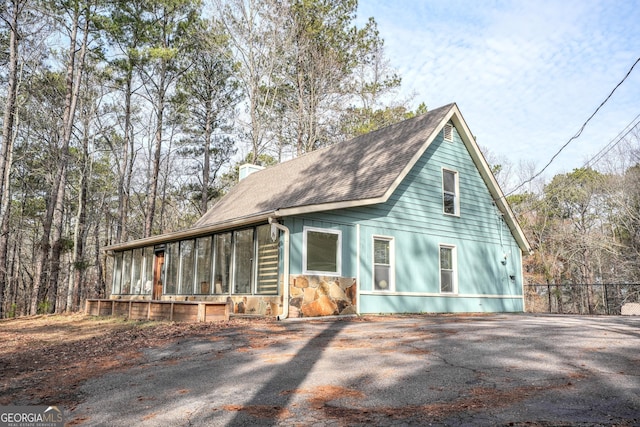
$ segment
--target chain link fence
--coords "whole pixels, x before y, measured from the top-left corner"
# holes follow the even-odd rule
[[[530,284],[524,286],[525,298],[525,311],[535,313],[582,314],[621,315],[635,315],[640,316],[640,284]]]

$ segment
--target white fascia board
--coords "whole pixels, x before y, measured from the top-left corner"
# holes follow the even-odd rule
[[[527,253],[531,253],[532,249],[512,210],[511,209],[484,156],[482,153],[457,106],[455,104],[449,117],[458,131],[476,166],[485,182],[498,208],[504,214],[508,226],[522,251]]]
[[[240,218],[232,220],[200,227],[191,228],[186,230],[158,235],[104,247],[102,250],[108,253],[147,246],[203,236],[209,234],[219,231],[226,230],[243,226],[248,226],[267,221],[269,217],[275,216],[273,212],[267,212]]]
[[[343,209],[371,205],[385,202],[387,198],[383,196],[383,197],[372,198],[337,202],[318,204],[303,206],[277,209],[274,213],[274,216],[279,218],[304,214],[322,212],[333,210]]]

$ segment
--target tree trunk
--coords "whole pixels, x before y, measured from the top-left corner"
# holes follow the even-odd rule
[[[20,8],[22,1],[14,0],[11,4],[11,9],[9,36],[9,57],[7,91],[3,121],[2,138],[2,148],[0,154],[0,272],[0,320],[4,315],[3,311],[4,303],[4,292],[8,282],[8,259],[10,204],[11,193],[10,188],[10,176],[13,159],[14,125],[15,120],[18,76],[18,38],[17,31]]]
[[[77,101],[80,81],[88,40],[88,31],[89,19],[85,19],[84,30],[84,36],[80,50],[78,63],[76,67],[76,55],[78,55],[77,38],[80,11],[79,6],[73,10],[66,76],[65,103],[62,126],[62,136],[59,162],[55,177],[54,185],[43,226],[43,233],[40,245],[34,280],[34,287],[31,299],[30,310],[31,314],[36,314],[47,261],[51,260],[47,289],[48,293],[54,296],[53,302],[57,293],[57,283],[59,275],[62,246],[64,211],[64,203],[69,155],[69,149],[73,128],[73,122]],[[53,229],[53,244],[49,244]],[[84,12],[89,13],[88,7]]]
[[[86,266],[84,261],[85,257],[86,225],[86,207],[88,191],[88,183],[91,170],[89,162],[88,141],[89,124],[88,120],[85,124],[85,132],[83,138],[82,165],[82,172],[80,176],[78,205],[75,224],[73,252],[71,261],[72,267],[72,272],[69,276],[66,304],[66,312],[77,311],[79,304],[79,290],[83,283]]]
[[[157,91],[156,106],[156,123],[154,151],[152,167],[152,172],[147,198],[144,237],[150,237],[153,232],[153,228],[156,206],[158,190],[158,183],[160,171],[160,165],[162,150],[162,144],[164,120],[164,111],[166,90],[167,72],[168,74],[166,59],[160,59],[161,63],[159,74],[159,81],[156,87]],[[167,48],[166,34],[163,34],[163,48]]]
[[[128,240],[128,217],[131,182],[135,157],[134,152],[131,118],[132,81],[133,74],[130,68],[127,72],[126,81],[124,129],[124,136],[122,156],[122,164],[120,172],[119,185],[118,190],[119,194],[118,209],[118,222],[116,234],[116,243],[124,242]]]
[[[206,102],[206,110],[205,129],[203,147],[204,150],[203,157],[202,193],[200,210],[202,215],[207,212],[208,206],[210,171],[211,143],[212,127],[212,104],[210,100]]]
[[[151,237],[153,230],[153,226],[156,207],[160,166],[162,143],[162,136],[164,101],[164,74],[161,78],[160,91],[157,102],[157,113],[156,117],[157,121],[156,125],[154,151],[152,166],[152,174],[150,178],[150,183],[147,198],[145,224],[144,237]]]

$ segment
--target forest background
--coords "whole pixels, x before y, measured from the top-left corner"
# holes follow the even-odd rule
[[[238,165],[247,162],[266,167],[428,111],[412,97],[399,99],[402,77],[388,65],[383,40],[373,17],[356,26],[357,0],[145,0],[123,1],[85,0],[9,0],[0,5],[0,97],[2,128],[0,144],[0,317],[80,310],[83,299],[109,295],[108,258],[102,246],[187,228],[237,181]],[[640,134],[636,123],[578,169],[546,179],[531,162],[501,158],[483,151],[535,251],[525,258],[525,278],[528,283],[640,283]]]

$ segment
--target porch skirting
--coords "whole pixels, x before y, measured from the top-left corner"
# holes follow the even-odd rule
[[[149,300],[124,300],[102,299],[86,299],[85,314],[96,316],[122,316],[132,320],[155,320],[197,322],[205,322],[227,320],[233,311],[232,302],[196,301],[171,301]]]

